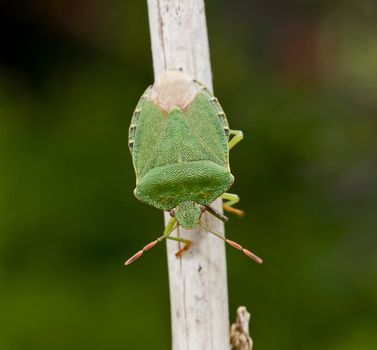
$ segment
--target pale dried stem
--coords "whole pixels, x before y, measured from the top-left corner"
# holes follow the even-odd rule
[[[232,346],[232,350],[251,350],[253,344],[252,340],[249,335],[249,325],[250,315],[247,310],[245,306],[240,306],[237,310],[236,322],[232,324],[230,331],[230,337]]]
[[[167,241],[171,310],[172,334],[172,350],[229,350],[229,332],[226,263],[224,242],[200,228],[188,232],[179,227],[172,235],[189,239],[193,242],[191,248],[178,259],[174,253],[179,249],[179,242]],[[202,0],[148,0],[148,7],[154,72],[155,78],[168,70],[181,70],[204,84],[212,91],[212,80],[204,4]],[[202,220],[204,224],[224,236],[224,224],[214,217],[205,213]],[[222,202],[219,198],[213,205],[217,210],[222,211]]]

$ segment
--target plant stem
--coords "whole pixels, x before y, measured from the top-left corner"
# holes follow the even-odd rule
[[[192,247],[177,259],[174,253],[179,249],[179,242],[167,241],[171,310],[172,334],[172,350],[229,350],[229,335],[228,302],[225,248],[223,241],[215,237],[200,227],[194,230],[189,231],[179,228],[171,235],[192,240]],[[148,7],[154,71],[155,78],[165,71],[170,69],[181,70],[204,84],[212,91],[212,79],[210,63],[205,13],[203,0],[148,0]],[[224,235],[224,226],[222,222],[211,215],[204,213],[202,219],[203,223],[212,230]],[[212,206],[222,212],[222,202],[219,198]],[[166,221],[171,217],[165,214]]]

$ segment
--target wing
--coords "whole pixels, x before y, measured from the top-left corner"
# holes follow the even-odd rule
[[[134,167],[136,175],[137,184],[138,183],[143,173],[143,169],[153,154],[162,137],[166,118],[163,111],[150,100],[151,87],[149,87],[140,99],[134,112],[129,129],[129,147],[132,155]]]
[[[204,86],[198,83],[194,82],[199,87],[199,92],[185,111],[186,118],[191,129],[198,137],[202,145],[211,155],[212,161],[227,168],[229,167],[229,151],[228,147],[229,135],[229,128],[227,118],[218,101]]]

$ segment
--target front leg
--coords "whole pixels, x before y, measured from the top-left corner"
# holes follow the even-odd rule
[[[228,144],[229,150],[231,149],[238,143],[243,139],[243,132],[239,130],[230,130],[229,133],[230,135],[234,135],[232,139],[230,140]]]
[[[241,210],[234,208],[233,209],[233,205],[239,202],[240,200],[239,196],[235,194],[227,193],[223,193],[221,197],[223,199],[227,201],[223,204],[223,209],[227,211],[231,212],[241,217],[244,216],[245,212]]]

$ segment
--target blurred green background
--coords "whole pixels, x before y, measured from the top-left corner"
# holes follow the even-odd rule
[[[124,268],[123,261],[162,231],[162,213],[139,202],[132,196],[135,181],[131,158],[127,148],[127,131],[131,115],[141,93],[153,80],[146,1],[100,0],[1,1],[0,14],[0,350],[133,349],[170,349],[170,323],[166,252],[163,246],[155,249],[129,268]],[[227,249],[231,319],[238,305],[247,305],[252,315],[251,330],[256,349],[271,350],[311,349],[377,350],[377,239],[376,235],[377,159],[377,4],[372,0],[327,1],[279,0],[206,0],[206,6],[215,91],[228,115],[231,127],[245,131],[246,139],[232,152],[231,165],[237,180],[232,190],[241,195],[241,207],[249,214],[241,220],[233,217],[227,226],[228,236],[244,244],[263,257],[265,263],[259,267],[233,249]]]

